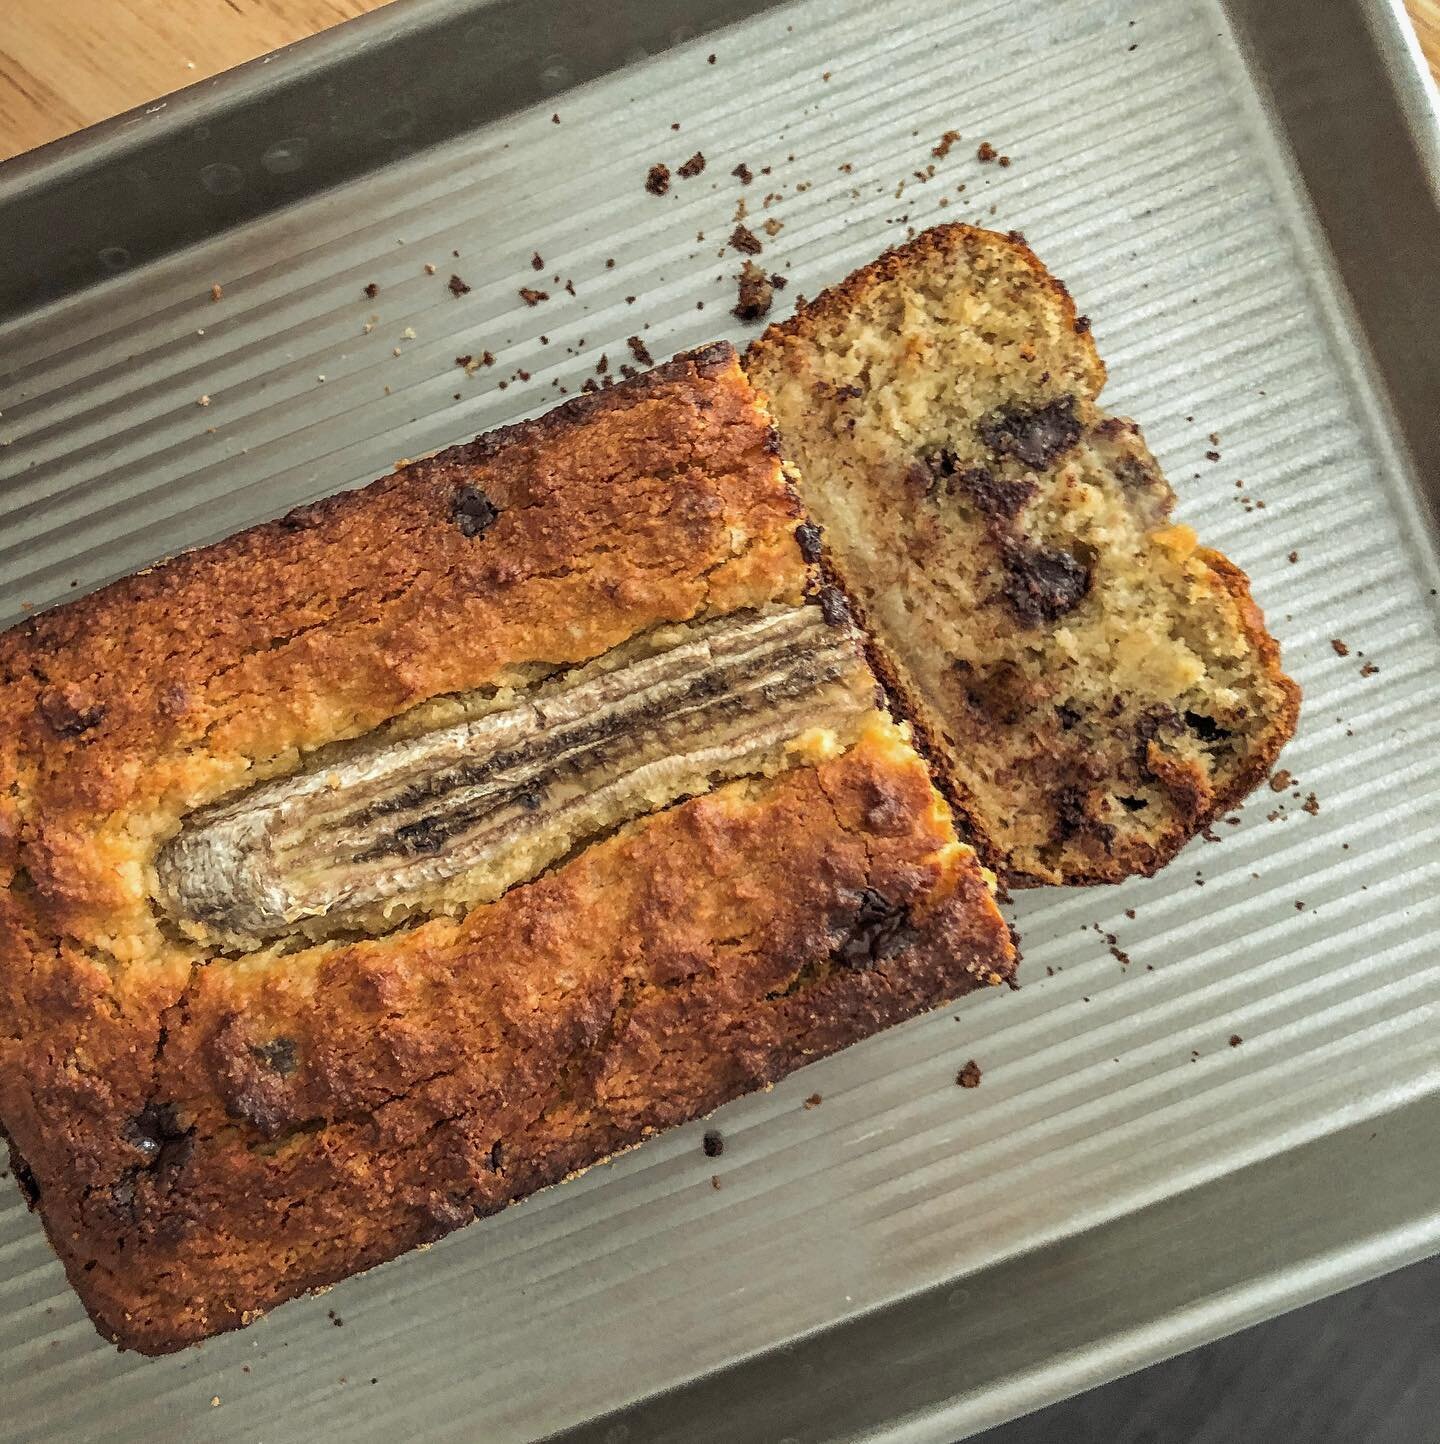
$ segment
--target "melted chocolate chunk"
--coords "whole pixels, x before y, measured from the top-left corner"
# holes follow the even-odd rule
[[[1081,721],[1082,715],[1080,711],[1066,704],[1058,704],[1055,708],[1056,717],[1062,729],[1067,731],[1071,730]]]
[[[78,688],[70,684],[63,684],[40,693],[38,704],[40,715],[54,734],[62,738],[76,737],[96,727],[103,718],[106,710],[103,704],[90,702]]]
[[[1150,743],[1162,735],[1178,737],[1184,730],[1184,724],[1174,708],[1164,703],[1155,703],[1143,710],[1133,724],[1136,741],[1136,756],[1142,779],[1152,780],[1155,774],[1149,769],[1148,750]]]
[[[834,586],[824,586],[817,597],[825,621],[832,626],[844,626],[850,622],[851,616],[848,604],[843,594]]]
[[[464,485],[456,492],[452,502],[452,517],[465,537],[474,538],[483,535],[501,514],[481,489],[470,485]]]
[[[798,524],[795,531],[795,537],[804,560],[812,564],[820,562],[822,551],[822,529],[817,525],[809,521]]]
[[[1102,844],[1107,844],[1113,839],[1114,830],[1111,825],[1092,818],[1087,810],[1087,791],[1082,787],[1071,785],[1058,789],[1055,799],[1055,818],[1052,831],[1053,840],[1062,843],[1079,836],[1090,835]]]
[[[182,1127],[173,1104],[151,1102],[146,1104],[127,1128],[126,1137],[142,1155],[146,1167],[157,1169],[181,1166],[188,1158],[193,1146],[193,1129]]]
[[[1023,623],[1032,626],[1055,621],[1076,608],[1089,593],[1092,577],[1091,567],[1069,552],[1012,540],[1002,549],[1005,577],[1001,588],[1002,594]]]
[[[298,1053],[296,1041],[287,1037],[278,1037],[263,1044],[251,1045],[249,1050],[253,1057],[264,1066],[284,1076],[288,1076],[296,1071],[298,1064]]]
[[[859,895],[859,903],[845,936],[834,951],[833,958],[838,965],[854,969],[865,970],[897,954],[914,941],[917,933],[909,924],[908,908],[903,904],[892,904],[879,891],[866,887]]]
[[[1039,407],[1003,406],[983,417],[978,424],[979,435],[986,446],[997,457],[1006,458],[1013,457],[1029,467],[1044,468],[1073,447],[1080,438],[1081,426],[1075,415],[1075,399],[1066,395]]]

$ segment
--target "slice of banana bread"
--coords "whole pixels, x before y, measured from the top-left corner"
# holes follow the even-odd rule
[[[1169,518],[1175,497],[1133,423],[1108,415],[1095,404],[1106,376],[1085,319],[1021,239],[958,224],[939,227],[886,254],[768,330],[747,352],[747,371],[769,398],[803,500],[822,529],[827,561],[862,610],[876,665],[906,699],[986,860],[1014,884],[1103,882],[1155,871],[1193,835],[1258,784],[1295,727],[1299,701],[1241,571]]]
[[[0,635],[0,1118],[15,1165],[82,1300],[106,1336],[145,1352],[167,1352],[411,1248],[922,1009],[1010,976],[1015,954],[982,872],[901,727],[887,714],[839,598],[816,591],[794,536],[801,514],[783,479],[771,429],[729,346],[717,346],[144,573]]]

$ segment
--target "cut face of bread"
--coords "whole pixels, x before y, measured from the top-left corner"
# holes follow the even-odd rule
[[[803,500],[822,529],[827,563],[852,596],[871,634],[875,662],[909,704],[983,853],[1012,883],[1089,883],[1154,872],[1200,829],[1257,785],[1294,729],[1299,699],[1240,570],[1169,519],[1175,497],[1133,423],[1106,414],[1095,403],[1106,376],[1084,319],[1020,238],[955,224],[929,231],[858,272],[767,332],[748,351],[747,371],[768,397]]]

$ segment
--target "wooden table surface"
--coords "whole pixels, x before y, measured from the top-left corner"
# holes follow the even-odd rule
[[[387,3],[383,0],[0,0],[0,159],[12,155],[168,93],[251,58]],[[1440,0],[1406,0],[1433,68],[1440,77]]]

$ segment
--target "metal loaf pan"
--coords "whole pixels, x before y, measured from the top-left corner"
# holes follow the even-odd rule
[[[743,196],[771,267],[810,294],[918,226],[956,217],[1023,230],[1092,316],[1116,409],[1139,418],[1181,493],[1181,515],[1246,567],[1307,696],[1287,789],[1267,791],[1153,881],[1020,898],[1024,988],[913,1022],[723,1111],[724,1159],[704,1158],[697,1128],[682,1129],[507,1214],[186,1354],[157,1362],[118,1354],[95,1336],[18,1196],[0,1210],[0,1432],[16,1438],[391,1438],[652,1440],[948,1440],[1440,1247],[1440,846],[1440,641],[1433,504],[1440,488],[1440,163],[1434,97],[1397,6],[1362,0],[1005,0],[706,2],[699,0],[412,0],[0,169],[0,620],[546,405],[637,336],[654,356],[744,329],[729,314],[737,256],[719,257]],[[650,196],[645,171],[699,151],[706,171]],[[454,357],[489,350],[498,362],[467,377]],[[973,1056],[984,1085],[959,1091],[955,1070]],[[1013,163],[979,164],[984,139]]]

